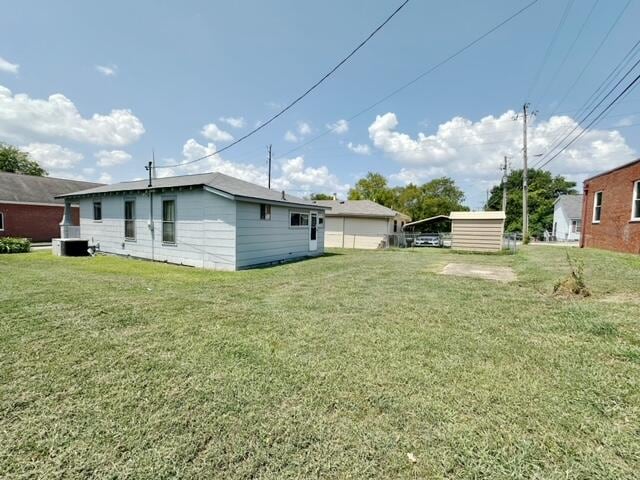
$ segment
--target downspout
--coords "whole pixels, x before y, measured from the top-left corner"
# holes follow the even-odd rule
[[[582,223],[581,227],[580,236],[579,247],[584,249],[584,241],[585,229],[587,225],[586,216],[587,212],[586,211],[588,192],[588,186],[586,182],[583,185],[583,191],[582,214],[582,220],[581,218]]]

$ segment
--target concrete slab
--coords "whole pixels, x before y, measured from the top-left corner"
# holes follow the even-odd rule
[[[470,277],[503,282],[508,282],[515,281],[517,277],[513,269],[509,267],[460,263],[450,263],[445,266],[441,273],[446,275]]]

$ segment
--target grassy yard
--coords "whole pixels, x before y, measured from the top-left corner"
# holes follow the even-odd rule
[[[0,478],[23,478],[449,478],[632,479],[640,473],[640,257],[576,249],[570,251],[585,261],[587,283],[594,295],[587,299],[559,299],[550,295],[554,282],[568,272],[564,248],[528,247],[515,256],[462,255],[439,250],[359,252],[339,251],[321,258],[271,268],[227,274],[119,258],[53,258],[49,252],[0,256]],[[437,274],[450,261],[512,266],[520,278],[509,284]]]

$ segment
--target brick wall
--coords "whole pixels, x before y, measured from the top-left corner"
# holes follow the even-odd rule
[[[631,221],[632,211],[633,186],[635,181],[640,180],[640,160],[626,167],[586,181],[584,185],[585,191],[583,206],[583,229],[581,245],[585,247],[591,247],[631,253],[640,253],[640,221]],[[593,212],[594,196],[597,191],[603,191],[601,218],[600,223],[593,223]]]
[[[4,230],[0,232],[0,236],[22,237],[29,238],[34,242],[47,242],[60,236],[60,230],[59,223],[61,222],[64,210],[64,206],[48,206],[0,203],[0,210],[4,217]],[[73,207],[73,225],[79,225],[79,207]]]

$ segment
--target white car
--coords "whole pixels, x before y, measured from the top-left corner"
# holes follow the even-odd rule
[[[440,236],[437,234],[424,234],[426,235],[421,235],[416,238],[414,242],[414,246],[419,247],[424,246],[437,247],[441,246]]]

